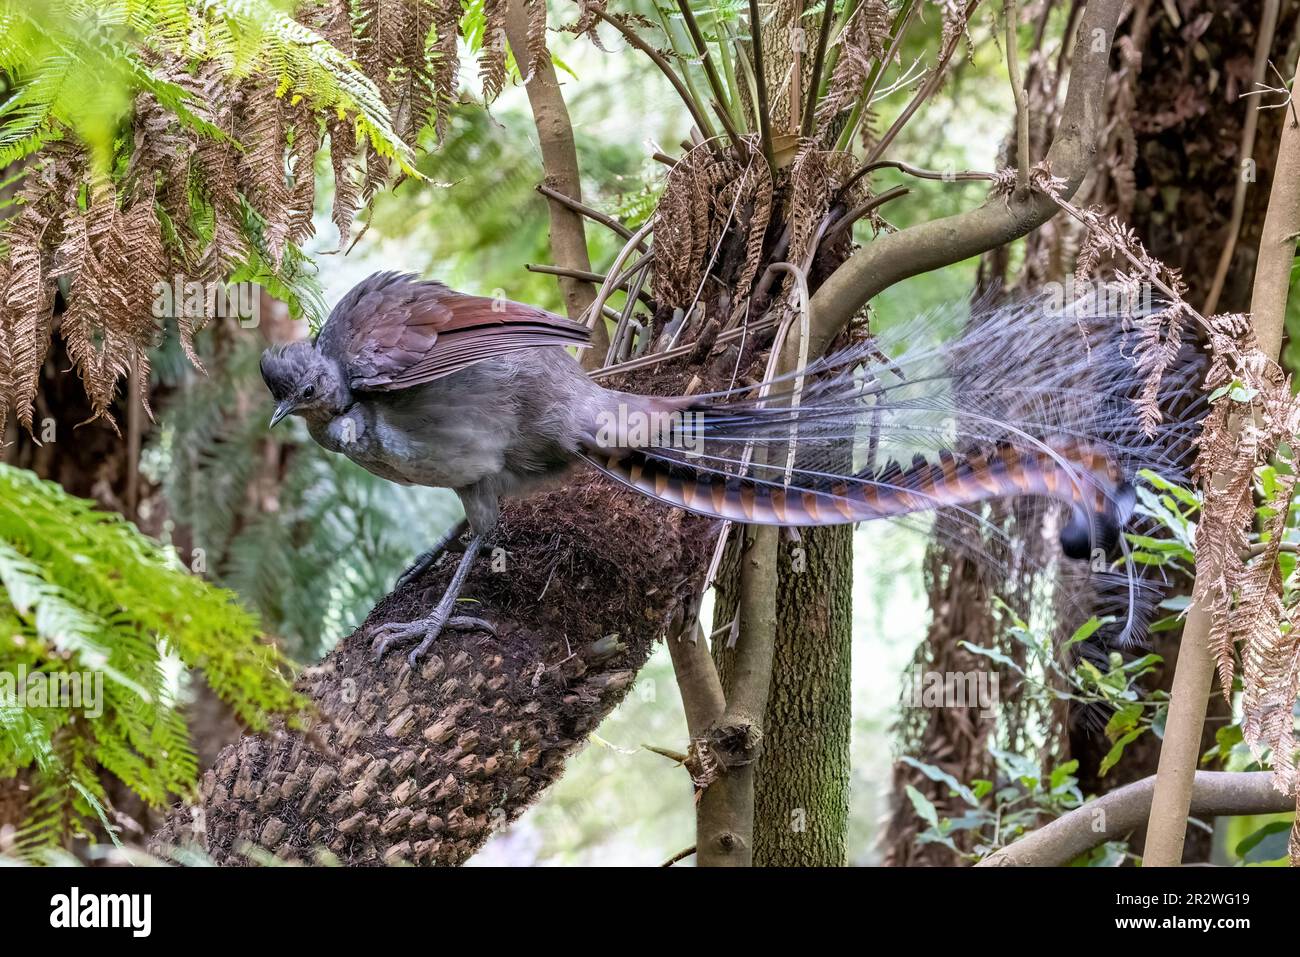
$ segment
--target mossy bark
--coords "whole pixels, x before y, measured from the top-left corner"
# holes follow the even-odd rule
[[[852,525],[805,530],[797,542],[783,542],[780,549],[777,640],[771,690],[764,720],[764,748],[757,767],[755,802],[754,864],[760,866],[840,866],[846,864],[851,731]]]

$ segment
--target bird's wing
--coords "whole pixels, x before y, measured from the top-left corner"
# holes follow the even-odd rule
[[[589,346],[589,330],[583,325],[527,305],[508,300],[461,294],[438,282],[422,280],[412,275],[387,272],[374,274],[354,287],[335,307],[316,341],[322,353],[342,361],[352,389],[385,391],[406,388],[451,374],[482,360],[522,350],[548,346]]]

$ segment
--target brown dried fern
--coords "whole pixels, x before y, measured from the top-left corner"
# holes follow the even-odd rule
[[[665,188],[655,211],[655,267],[652,277],[652,296],[667,306],[686,306],[691,300],[703,277],[710,242],[722,228],[722,221],[716,218],[718,198],[725,187],[743,175],[742,168],[733,160],[715,155],[707,146],[701,146],[687,152],[668,174]]]
[[[817,128],[825,131],[842,111],[862,96],[874,66],[885,55],[890,35],[890,12],[886,0],[864,0],[850,18],[836,42],[839,53],[827,87],[827,91],[817,108]]]
[[[506,0],[484,0],[484,32],[479,63],[479,74],[485,99],[490,103],[499,95],[504,86],[506,70],[506,39],[505,32]]]
[[[439,0],[434,13],[433,21],[436,37],[432,52],[434,56],[432,78],[437,111],[436,132],[440,141],[445,134],[447,119],[446,106],[455,101],[457,88],[459,64],[457,41],[459,20],[461,15],[459,0]]]
[[[280,263],[291,228],[290,200],[286,161],[286,144],[291,126],[290,110],[275,77],[265,75],[254,78],[245,85],[237,113],[238,141],[245,147],[238,165],[239,189],[265,219],[263,239],[273,264]]]
[[[788,223],[790,234],[787,260],[802,266],[809,257],[818,226],[827,212],[832,196],[830,188],[830,174],[825,161],[825,154],[815,147],[815,141],[810,138],[801,142],[789,170],[789,206]]]
[[[92,408],[91,421],[104,417],[117,430],[109,412],[120,379],[128,378],[134,368],[140,384],[140,398],[147,412],[148,350],[157,343],[158,323],[152,312],[155,281],[166,272],[167,260],[152,192],[118,209],[118,196],[109,183],[93,182],[88,206],[84,213],[74,206],[66,207],[62,221],[63,240],[56,251],[54,275],[67,277],[70,286],[67,307],[60,320],[60,331],[69,356],[82,381]]]

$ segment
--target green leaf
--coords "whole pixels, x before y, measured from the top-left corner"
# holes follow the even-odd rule
[[[1144,729],[1136,729],[1126,734],[1115,743],[1103,759],[1099,767],[1099,776],[1103,776],[1119,762],[1127,745],[1133,742],[1143,733]]]
[[[1143,705],[1139,702],[1134,702],[1123,706],[1115,711],[1108,722],[1104,732],[1108,740],[1113,741],[1136,728],[1143,713]]]
[[[1104,624],[1112,623],[1115,619],[1112,615],[1104,618],[1093,616],[1075,631],[1066,643],[1067,647],[1087,640]]]
[[[950,774],[935,766],[921,762],[909,756],[905,755],[898,760],[903,763],[916,769],[933,781],[947,785],[951,791],[959,795],[969,804],[973,806],[978,804],[978,800],[973,792],[958,781]]]
[[[905,790],[917,814],[928,824],[938,831],[939,824],[937,811],[932,802],[911,785],[906,785]]]
[[[1288,819],[1267,823],[1240,841],[1236,849],[1236,855],[1246,863],[1258,863],[1275,860],[1287,857],[1288,838],[1293,825]]]
[[[1054,793],[1063,787],[1072,785],[1076,781],[1072,776],[1079,766],[1079,761],[1073,759],[1060,765],[1051,772],[1049,783],[1050,788]]]

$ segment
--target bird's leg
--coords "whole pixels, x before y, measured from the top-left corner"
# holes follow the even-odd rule
[[[375,649],[377,661],[392,647],[406,644],[417,639],[423,639],[407,658],[413,669],[420,658],[445,628],[461,630],[484,630],[494,634],[493,626],[481,619],[452,615],[455,604],[473,563],[484,542],[485,534],[475,534],[468,544],[447,588],[433,612],[426,617],[407,622],[391,622],[379,627],[372,635],[379,640]]]
[[[419,555],[415,560],[397,579],[394,590],[399,590],[407,584],[419,577],[433,565],[441,554],[459,540],[468,527],[468,520],[462,519],[431,548]]]

